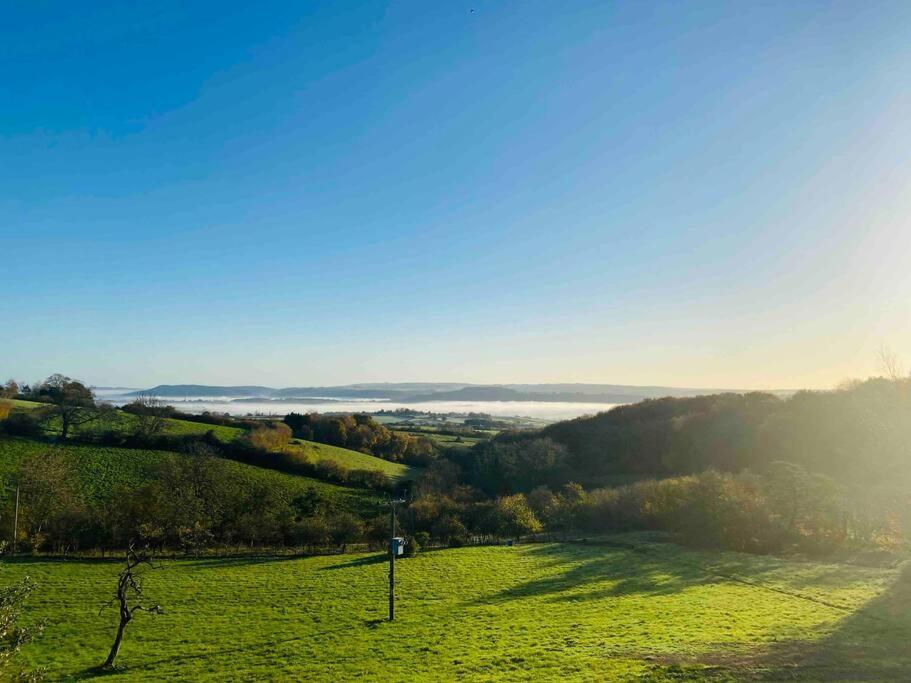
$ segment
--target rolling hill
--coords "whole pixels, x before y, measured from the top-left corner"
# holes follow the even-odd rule
[[[378,470],[395,480],[413,479],[418,475],[420,470],[400,463],[394,463],[372,455],[333,446],[306,441],[294,440],[289,448],[305,455],[314,463],[323,460],[332,460],[352,470]],[[220,441],[227,443],[241,436],[247,431],[243,428],[167,418],[165,433],[173,435],[203,435],[211,431]],[[104,421],[90,423],[73,429],[73,435],[85,439],[93,439],[108,431],[114,431],[126,435],[137,426],[137,416],[117,410]],[[14,410],[35,410],[43,404],[26,401],[14,401]],[[55,422],[51,421],[48,427],[49,435],[57,429]]]
[[[54,445],[23,438],[0,437],[0,476],[13,474],[24,459],[41,457],[50,452],[62,454],[79,471],[81,492],[87,499],[102,500],[120,486],[137,486],[145,482],[152,474],[156,465],[164,460],[190,457],[172,452],[108,447],[86,444],[72,444]],[[266,485],[284,499],[289,501],[313,488],[335,502],[343,509],[373,514],[380,504],[380,496],[365,490],[349,488],[298,475],[287,474],[226,459],[217,459],[218,467],[251,490],[255,485]]]

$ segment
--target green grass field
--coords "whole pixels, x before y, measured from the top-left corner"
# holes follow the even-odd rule
[[[398,429],[394,431],[413,436],[423,436],[433,441],[436,445],[444,448],[453,447],[470,447],[478,443],[489,439],[496,435],[497,432],[492,432],[482,433],[475,435],[461,437],[450,434],[444,434],[429,428],[412,428],[408,429]]]
[[[13,473],[25,458],[40,457],[52,450],[60,452],[76,466],[84,494],[91,499],[101,499],[121,485],[138,485],[144,482],[156,464],[165,459],[186,457],[172,452],[116,448],[91,445],[66,444],[58,446],[20,438],[0,438],[0,476]],[[379,509],[381,497],[371,492],[339,486],[315,479],[275,471],[225,459],[219,461],[221,466],[252,487],[266,484],[286,500],[291,500],[312,487],[324,494],[343,508],[374,515]]]
[[[288,448],[304,453],[314,462],[321,460],[333,460],[351,469],[370,470],[380,470],[393,479],[414,479],[421,469],[398,463],[391,462],[375,456],[329,445],[294,439]]]
[[[654,542],[638,550],[607,546],[559,544],[464,548],[429,552],[397,563],[399,601],[396,623],[386,623],[386,564],[379,555],[343,555],[295,559],[263,558],[167,561],[146,575],[146,596],[165,610],[162,616],[139,615],[128,631],[116,678],[135,680],[598,680],[789,679],[908,680],[911,674],[911,572],[893,568],[799,562],[729,553],[702,553]],[[116,613],[97,614],[113,588],[118,566],[115,562],[17,560],[1,566],[4,584],[28,574],[39,586],[28,617],[49,620],[44,638],[23,651],[27,663],[48,667],[49,680],[81,677],[104,659],[113,634]]]
[[[323,459],[336,461],[350,469],[380,470],[393,479],[408,479],[417,477],[419,470],[399,463],[390,462],[374,456],[338,447],[310,442],[295,440],[289,447],[307,454],[314,463]],[[222,442],[228,442],[244,434],[246,430],[238,427],[212,425],[177,419],[167,419],[165,432],[174,435],[203,435],[210,431]],[[102,421],[93,422],[74,429],[73,435],[83,437],[94,437],[108,431],[127,433],[135,430],[137,419],[134,415],[118,411]],[[14,410],[33,410],[42,404],[24,401],[12,401]],[[49,434],[56,434],[59,430],[58,420],[51,420],[46,428]]]
[[[245,433],[243,428],[215,425],[168,418],[166,422],[165,433],[176,435],[203,435],[210,431],[222,442],[228,442]],[[105,419],[88,423],[73,429],[73,435],[90,438],[109,431],[125,434],[135,431],[138,420],[136,416],[120,411],[116,411]],[[59,430],[59,420],[53,419],[48,421],[46,431],[50,434],[57,434]]]

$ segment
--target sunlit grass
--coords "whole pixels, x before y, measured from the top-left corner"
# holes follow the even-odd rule
[[[396,623],[386,623],[386,565],[381,556],[335,556],[288,560],[272,559],[169,561],[147,576],[147,597],[165,608],[162,617],[139,616],[130,628],[122,653],[120,676],[134,680],[354,680],[452,680],[458,678],[512,680],[611,680],[646,677],[652,680],[704,678],[907,679],[911,672],[907,631],[911,621],[911,599],[898,569],[807,563],[726,553],[702,553],[654,543],[644,551],[602,546],[548,544],[513,547],[468,548],[429,552],[398,563],[399,599]],[[50,620],[44,639],[24,651],[29,663],[48,666],[51,681],[77,675],[102,661],[113,633],[114,613],[97,616],[113,585],[118,565],[107,562],[52,562],[20,560],[2,567],[4,582],[29,574],[39,585],[29,617]],[[752,585],[721,577],[738,575]]]
[[[0,438],[0,476],[13,474],[25,459],[43,457],[51,451],[61,453],[74,467],[79,476],[81,488],[88,499],[97,500],[107,497],[120,486],[139,486],[149,478],[158,464],[168,459],[186,457],[172,452],[75,444],[53,445],[20,438]],[[339,486],[312,478],[284,473],[229,460],[218,460],[218,466],[234,474],[251,489],[257,485],[266,485],[288,501],[314,488],[341,507],[371,514],[377,511],[380,499],[378,495],[371,492]]]
[[[391,462],[375,456],[329,445],[294,439],[287,449],[305,454],[313,463],[323,460],[331,460],[339,463],[350,469],[369,470],[379,470],[394,479],[415,478],[420,470],[400,463]]]

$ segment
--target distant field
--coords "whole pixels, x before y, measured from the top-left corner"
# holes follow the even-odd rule
[[[426,437],[441,447],[456,447],[458,446],[469,447],[495,436],[497,432],[487,432],[482,435],[458,436],[438,432],[432,429],[422,428],[394,429],[403,434]]]
[[[83,489],[89,498],[101,499],[121,485],[138,485],[145,481],[156,464],[166,459],[186,457],[173,452],[115,448],[91,445],[68,444],[57,446],[19,438],[0,438],[0,476],[12,473],[24,459],[41,456],[53,450],[61,453],[77,466]],[[258,484],[267,485],[288,501],[313,487],[344,508],[372,513],[378,509],[380,498],[371,492],[338,486],[315,479],[279,472],[229,460],[221,459],[221,466],[238,475],[252,487]]]
[[[800,562],[727,553],[703,553],[652,543],[643,551],[592,545],[543,544],[526,546],[466,548],[430,552],[397,563],[399,601],[396,623],[386,623],[386,565],[379,556],[332,556],[289,560],[261,558],[164,562],[146,576],[146,599],[163,605],[163,616],[139,615],[128,630],[116,680],[458,680],[773,680],[908,680],[911,676],[911,577],[907,571]],[[104,659],[113,634],[115,612],[98,613],[112,589],[119,565],[109,562],[52,562],[21,559],[3,565],[4,584],[28,574],[38,585],[28,618],[49,620],[44,639],[25,648],[27,662],[48,667],[49,681],[81,676]]]
[[[388,461],[371,455],[329,445],[294,439],[289,447],[299,452],[305,453],[314,463],[320,460],[333,460],[351,469],[374,470],[380,470],[393,479],[413,479],[419,474],[420,469],[401,464]]]

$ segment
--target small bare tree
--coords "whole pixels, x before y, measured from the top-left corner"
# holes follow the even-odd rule
[[[877,353],[877,359],[881,370],[888,379],[895,381],[905,378],[905,372],[901,361],[896,353],[883,343]]]
[[[154,437],[164,432],[167,425],[166,415],[169,407],[162,401],[154,396],[147,394],[142,394],[131,404],[132,412],[137,418],[137,432],[146,437]]]
[[[125,630],[137,611],[143,611],[156,614],[162,614],[162,608],[157,604],[152,607],[145,607],[138,601],[142,598],[143,583],[142,578],[137,571],[142,565],[153,566],[150,556],[144,551],[137,552],[131,544],[126,553],[125,564],[119,575],[116,594],[108,604],[100,611],[116,602],[119,606],[119,624],[115,639],[107,658],[101,668],[108,669],[113,667],[122,642]]]

